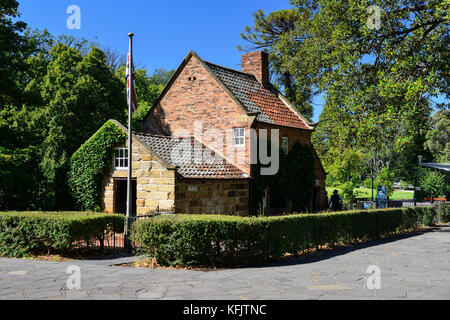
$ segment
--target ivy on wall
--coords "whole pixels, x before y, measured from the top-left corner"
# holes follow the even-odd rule
[[[112,121],[109,120],[88,140],[74,153],[69,162],[68,179],[68,183],[71,196],[78,210],[86,210],[101,211],[102,183],[103,176],[110,168],[112,164],[111,160],[114,152],[114,147],[126,140],[126,133]]]
[[[257,211],[261,207],[265,189],[269,187],[269,202],[270,208],[284,209],[289,211],[300,212],[310,211],[310,207],[313,191],[314,181],[315,177],[314,172],[314,157],[312,148],[306,145],[303,145],[297,142],[292,147],[287,156],[280,148],[280,164],[278,174],[271,176],[266,176],[260,175],[260,164],[256,165],[254,186],[255,186],[255,203]]]

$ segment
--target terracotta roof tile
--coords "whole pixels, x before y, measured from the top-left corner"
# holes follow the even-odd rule
[[[307,124],[284,103],[278,96],[277,92],[274,88],[270,90],[262,86],[255,76],[250,74],[245,73],[220,66],[204,61],[206,65],[215,76],[219,78],[238,99],[248,112],[259,112],[256,119],[261,122],[291,127],[310,129]]]

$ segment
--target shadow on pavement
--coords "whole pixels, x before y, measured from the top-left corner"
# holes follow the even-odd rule
[[[358,250],[368,248],[401,240],[432,232],[442,232],[446,233],[450,232],[450,226],[448,223],[447,225],[432,227],[417,231],[399,235],[390,236],[382,239],[372,240],[366,242],[353,245],[338,247],[330,249],[321,249],[316,252],[296,257],[289,258],[279,261],[257,266],[251,266],[255,268],[282,267],[283,266],[299,265],[317,262],[339,256]]]

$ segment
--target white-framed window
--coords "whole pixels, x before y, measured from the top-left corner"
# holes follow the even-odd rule
[[[127,170],[128,168],[128,148],[116,148],[114,152],[114,169],[117,170]]]
[[[281,147],[284,153],[287,154],[288,154],[288,137],[282,137],[281,140]]]
[[[233,143],[234,147],[241,147],[245,146],[245,128],[234,128],[233,131]]]

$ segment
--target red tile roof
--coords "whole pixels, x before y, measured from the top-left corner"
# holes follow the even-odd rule
[[[312,129],[311,123],[298,115],[280,99],[279,94],[275,87],[266,88],[257,80],[255,76],[235,70],[226,68],[209,62],[203,61],[209,71],[221,81],[235,96],[246,110],[250,113],[257,112],[256,120],[261,122],[278,125],[306,129]]]

